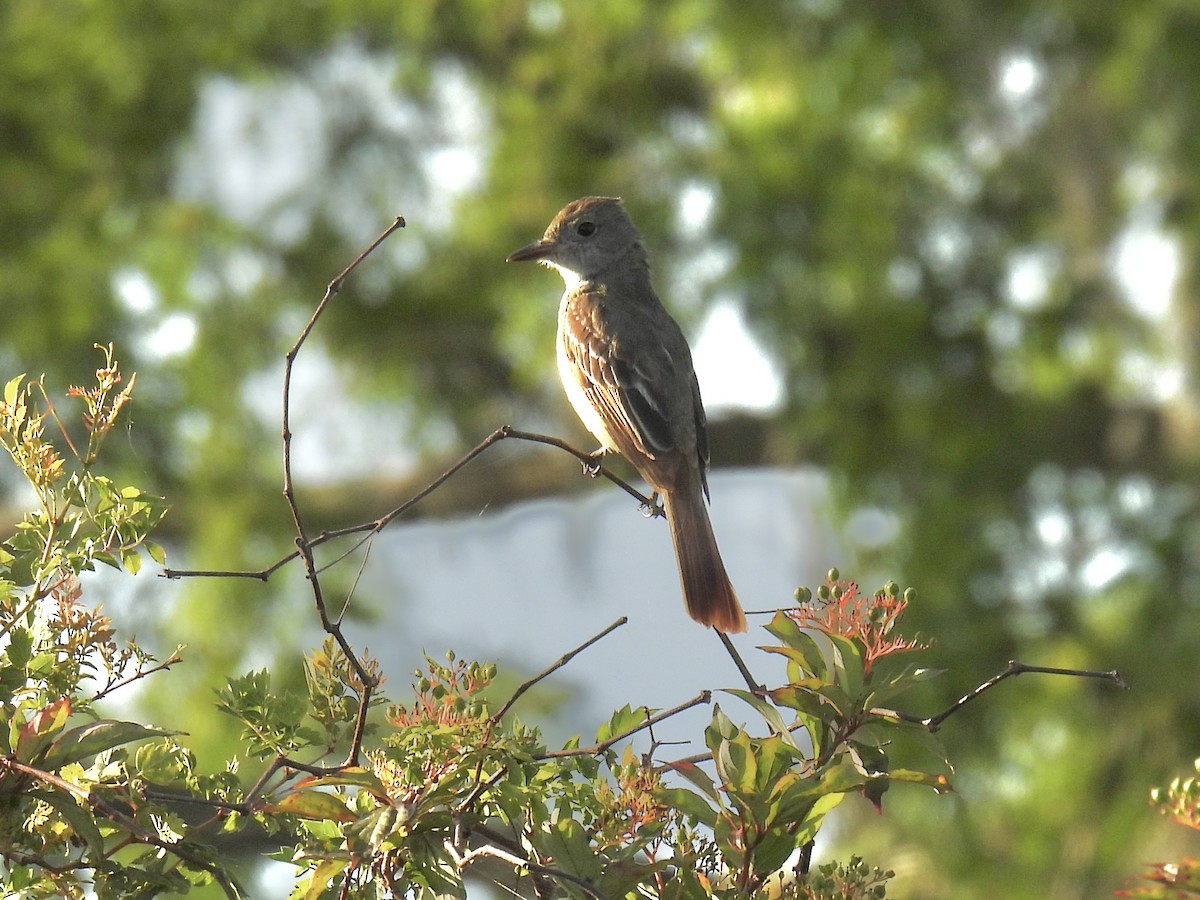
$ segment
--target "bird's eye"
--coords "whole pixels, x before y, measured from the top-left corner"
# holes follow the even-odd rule
[[[576,230],[579,235],[586,237],[590,236],[596,231],[596,226],[594,222],[585,220],[585,221],[579,223]]]

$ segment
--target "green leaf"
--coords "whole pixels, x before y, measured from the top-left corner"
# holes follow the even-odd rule
[[[757,794],[758,784],[758,756],[748,734],[742,732],[724,743],[716,757],[719,763],[718,772],[729,785],[736,790],[748,795]]]
[[[331,794],[316,790],[303,790],[286,795],[282,799],[268,807],[271,811],[296,815],[303,818],[347,822],[354,822],[358,817],[339,799]]]
[[[826,684],[815,677],[770,690],[767,694],[776,705],[821,717],[828,716],[833,710],[829,703],[819,691]]]
[[[685,815],[693,818],[701,824],[711,828],[715,823],[717,811],[699,795],[685,788],[660,788],[655,791],[655,797],[667,805]]]
[[[825,794],[815,800],[812,807],[795,833],[796,846],[802,846],[815,838],[827,814],[835,808],[844,800],[846,792]]]
[[[839,761],[823,770],[815,788],[815,792],[822,796],[830,794],[841,794],[861,788],[867,777],[855,767],[853,762],[844,757]]]
[[[833,649],[838,684],[851,699],[858,698],[863,695],[864,681],[864,664],[861,644],[853,639],[842,635],[832,634],[827,636]]]
[[[752,849],[754,872],[764,875],[774,872],[781,867],[798,845],[795,837],[783,828],[772,829],[765,834]]]
[[[939,794],[952,793],[953,788],[945,775],[938,773],[931,773],[917,770],[905,769],[897,769],[888,772],[887,777],[891,780],[927,786],[933,789]]]
[[[549,824],[543,832],[538,848],[541,853],[551,857],[555,866],[583,878],[592,879],[598,876],[601,870],[600,862],[593,851],[587,832],[577,820],[564,816]]]
[[[181,732],[146,726],[137,723],[109,720],[101,720],[72,728],[62,734],[50,747],[42,763],[49,769],[56,769],[73,762],[79,762],[118,746],[149,738],[176,735]]]
[[[800,820],[809,812],[820,793],[819,781],[811,777],[801,776],[798,772],[792,771],[781,776],[771,787],[768,799],[770,813],[766,820],[769,825],[790,824]]]
[[[121,560],[124,567],[129,573],[135,575],[140,571],[141,565],[141,559],[140,555],[136,549],[126,549],[121,551]]]
[[[707,796],[716,803],[720,804],[720,796],[711,778],[693,762],[687,761],[680,761],[666,764],[668,767],[681,775],[697,787]]]
[[[802,630],[792,618],[779,611],[765,629],[784,642],[784,647],[763,646],[759,649],[784,655],[798,663],[806,674],[824,680],[828,679],[828,665],[818,643],[810,634]]]
[[[165,566],[166,562],[165,550],[161,545],[153,541],[147,540],[142,543],[147,552],[154,561],[161,566]]]
[[[730,739],[738,733],[739,729],[724,713],[718,704],[714,704],[711,722],[705,732],[706,747],[714,751],[721,741]]]
[[[94,818],[90,810],[81,806],[74,797],[62,791],[54,790],[33,789],[29,791],[29,795],[43,801],[52,807],[70,827],[78,837],[82,839],[94,853],[101,854],[104,850],[104,841]]]
[[[36,580],[34,573],[34,568],[40,560],[35,553],[27,551],[16,554],[8,568],[6,576],[13,584],[24,587],[33,584]]]
[[[719,816],[713,828],[713,834],[725,863],[732,869],[740,868],[741,863],[745,856],[741,831],[739,825],[731,815],[727,813]]]
[[[858,706],[840,682],[822,684],[819,689],[819,693],[833,711],[833,714],[827,711],[824,716],[825,720],[834,723],[845,719],[858,711]]]
[[[754,708],[762,717],[772,731],[786,741],[795,745],[787,725],[783,720],[777,708],[761,696],[755,693],[740,689],[724,689],[723,692],[739,698]]]
[[[622,734],[643,723],[649,714],[647,707],[632,708],[627,704],[620,709],[614,712],[608,723],[601,724],[597,730],[597,743],[604,743],[616,735]]]
[[[303,896],[303,900],[319,900],[332,880],[341,875],[349,863],[349,859],[330,858],[322,860],[311,872],[309,878],[309,886]]]

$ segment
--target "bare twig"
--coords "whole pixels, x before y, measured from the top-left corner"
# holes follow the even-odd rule
[[[181,652],[185,645],[179,645],[173,653],[166,659],[148,668],[143,669],[139,668],[131,675],[108,684],[90,698],[93,703],[113,692],[134,682],[157,672],[167,670],[174,665],[182,662]]]
[[[579,450],[561,439],[551,436],[514,429],[506,425],[499,430],[505,432],[504,437],[551,446],[573,455],[585,466],[585,470],[590,477],[604,477],[619,487],[632,497],[654,517],[666,516],[663,509],[654,499],[640,492],[600,463],[593,453]]]
[[[760,693],[765,690],[765,686],[758,684],[739,653],[734,646],[730,638],[723,632],[717,630],[716,633],[738,669],[749,689],[753,693]]]
[[[340,290],[342,284],[364,259],[395,231],[405,226],[404,218],[398,216],[388,228],[353,260],[327,287],[325,294],[292,347],[285,355],[282,407],[282,426],[284,485],[283,492],[295,526],[297,552],[303,562],[322,628],[335,639],[345,655],[359,682],[359,708],[347,758],[347,765],[357,764],[372,694],[379,682],[378,676],[367,668],[343,634],[339,616],[336,621],[330,617],[318,575],[312,544],[309,540],[295,495],[291,453],[293,434],[290,427],[291,389],[294,365],[302,347],[331,300]]]
[[[1124,678],[1117,670],[1102,671],[1073,669],[1028,665],[1011,660],[1004,669],[955,701],[951,706],[936,715],[925,717],[901,711],[876,707],[868,710],[869,714],[923,726],[931,732],[936,732],[944,721],[964,706],[1006,678],[1026,673],[1047,674],[1100,679],[1109,681],[1122,688],[1129,687]],[[712,752],[706,752],[663,763],[657,767],[660,772],[678,765],[706,762],[712,760]],[[789,726],[789,731],[796,731],[805,726],[800,721]]]
[[[709,703],[711,699],[711,691],[703,690],[697,696],[674,707],[649,717],[639,724],[594,745],[586,747],[549,751],[534,756],[534,760],[540,760],[581,756],[592,756],[602,753],[621,741],[640,731],[650,728],[663,721],[696,706]]]
[[[295,499],[290,450],[293,435],[290,428],[291,383],[295,361],[303,345],[331,300],[340,290],[342,284],[360,263],[394,232],[406,224],[403,217],[397,217],[389,227],[354,259],[341,273],[330,282],[323,297],[292,347],[285,356],[283,393],[282,434],[284,450],[284,494],[294,519],[299,540],[307,544],[307,539]]]
[[[602,639],[619,627],[625,625],[628,621],[628,617],[622,616],[604,629],[580,645],[564,654],[550,666],[520,685],[508,700],[491,718],[492,723],[498,722],[512,707],[523,694],[535,685],[571,661],[574,657]]]
[[[597,465],[591,454],[574,447],[553,436],[518,430],[506,425],[497,429],[457,460],[439,476],[402,503],[377,519],[338,529],[323,531],[307,540],[307,545],[311,550],[338,538],[356,535],[365,535],[365,540],[411,509],[443,485],[468,464],[500,441],[511,439],[541,444],[557,448],[592,466],[591,470],[619,487],[656,515],[661,513],[650,497],[646,496],[608,469]],[[245,578],[266,582],[275,572],[303,555],[298,548],[263,569],[253,570],[187,570],[166,568],[161,573],[163,577],[174,579],[194,577]],[[357,544],[348,551],[356,550]]]
[[[1011,659],[1004,669],[961,697],[947,708],[934,716],[922,717],[900,711],[878,708],[870,709],[872,714],[920,725],[935,733],[944,721],[967,704],[1007,678],[1028,673],[1100,679],[1108,681],[1124,689],[1128,688],[1127,680],[1116,670],[1101,671],[1029,665]]]

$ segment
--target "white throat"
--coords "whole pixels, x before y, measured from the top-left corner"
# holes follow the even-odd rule
[[[579,273],[556,262],[548,260],[541,260],[544,264],[557,270],[563,279],[566,287],[566,292],[570,293],[584,283],[586,279]]]

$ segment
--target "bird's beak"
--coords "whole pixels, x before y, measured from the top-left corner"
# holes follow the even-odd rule
[[[555,246],[554,242],[545,239],[541,239],[515,251],[506,258],[506,262],[512,262],[544,259],[553,253]]]

